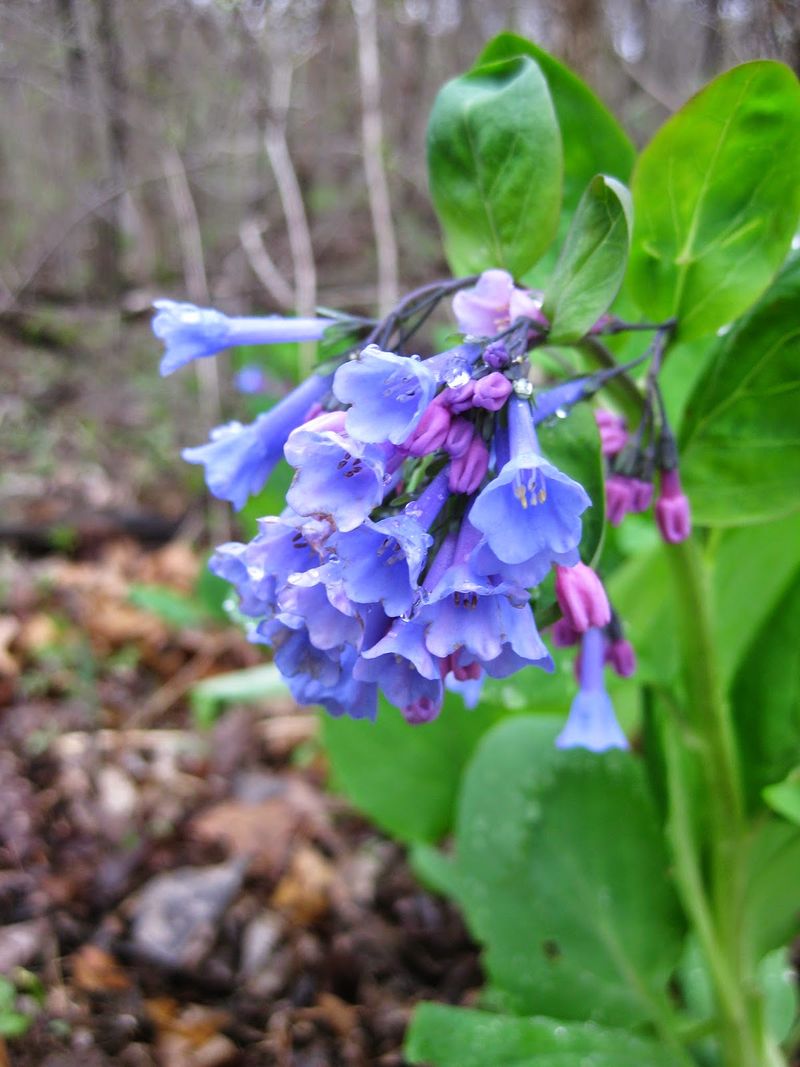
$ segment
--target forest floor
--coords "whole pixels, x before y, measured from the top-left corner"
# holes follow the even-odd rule
[[[226,1064],[314,1067],[401,1065],[403,1032],[415,1003],[423,998],[465,1003],[481,981],[478,956],[454,910],[416,884],[401,849],[375,831],[329,790],[315,714],[281,697],[228,704],[218,719],[199,706],[194,689],[205,678],[258,664],[261,654],[210,612],[201,595],[205,513],[196,502],[198,482],[178,458],[179,446],[202,440],[193,388],[157,378],[155,347],[145,327],[95,315],[54,324],[45,320],[0,334],[0,603],[0,1067],[104,1067],[221,1067]]]

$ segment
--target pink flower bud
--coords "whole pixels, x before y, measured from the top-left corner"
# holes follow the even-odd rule
[[[409,454],[416,457],[421,457],[444,447],[451,425],[451,414],[443,405],[433,402],[425,410],[416,428],[404,444],[403,448]]]
[[[402,709],[402,713],[404,717],[409,724],[416,725],[423,724],[431,721],[437,717],[441,710],[441,701],[437,701],[427,696],[423,696],[418,698],[412,703]]]
[[[452,421],[444,446],[445,450],[455,459],[463,455],[469,447],[473,437],[473,427],[471,423],[464,419],[457,418]]]
[[[633,490],[632,479],[616,474],[609,477],[605,482],[606,504],[606,517],[612,525],[617,526],[621,523],[627,513],[633,510]]]
[[[619,676],[624,678],[632,676],[636,669],[636,657],[633,647],[629,641],[623,638],[619,638],[607,644],[605,651],[605,660]]]
[[[653,487],[651,482],[635,478],[630,478],[632,499],[630,510],[636,513],[640,513],[646,511],[651,506],[653,491]]]
[[[569,623],[565,618],[561,618],[551,627],[551,636],[554,646],[558,648],[565,648],[575,646],[580,640],[580,635]]]
[[[678,543],[688,538],[691,532],[691,513],[689,501],[682,489],[679,473],[676,469],[661,472],[660,496],[655,505],[656,522],[662,537],[667,543]]]
[[[611,616],[610,605],[603,585],[597,574],[586,564],[580,562],[572,567],[556,566],[555,588],[556,596],[564,618],[576,632],[583,633],[591,627],[603,627],[609,623]]]
[[[462,456],[454,457],[450,466],[448,484],[451,491],[461,493],[472,493],[479,487],[488,470],[489,460],[489,451],[482,437],[476,433],[466,451]]]
[[[486,364],[496,370],[501,370],[508,366],[511,361],[508,351],[505,345],[502,341],[496,341],[488,345],[483,352],[483,359]]]
[[[473,397],[475,382],[471,379],[463,385],[453,388],[447,388],[439,395],[438,399],[454,413],[461,413],[471,409],[473,405]]]
[[[451,669],[454,676],[458,681],[467,681],[480,679],[481,675],[481,666],[476,660],[467,665],[459,665],[456,661],[456,656],[451,656],[450,661]]]
[[[500,371],[494,371],[474,383],[474,391],[473,402],[474,406],[495,412],[502,408],[512,390],[512,383]]]
[[[605,409],[596,409],[594,413],[596,422],[600,433],[603,456],[612,456],[622,451],[628,440],[626,424],[624,419]]]

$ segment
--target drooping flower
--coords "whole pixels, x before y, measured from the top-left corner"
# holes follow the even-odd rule
[[[495,478],[484,487],[472,507],[471,521],[484,535],[489,546],[500,560],[509,563],[523,563],[543,552],[566,553],[576,548],[580,541],[582,528],[581,515],[591,502],[583,487],[546,460],[539,450],[530,402],[513,396],[509,402],[509,458]]]
[[[326,519],[341,532],[355,529],[383,499],[393,470],[403,459],[391,445],[365,444],[345,432],[345,416],[343,411],[317,417],[289,434],[284,449],[285,457],[296,473],[286,498],[290,507],[299,514]]]
[[[563,616],[575,632],[582,633],[588,629],[606,626],[611,621],[611,611],[607,595],[600,579],[594,570],[580,561],[572,567],[556,566],[555,592]]]
[[[656,521],[663,540],[669,543],[678,543],[689,538],[691,531],[691,511],[689,501],[682,488],[679,472],[675,469],[661,471],[660,494],[655,506]]]
[[[330,392],[331,376],[313,375],[270,410],[260,415],[252,423],[245,425],[235,421],[212,430],[209,442],[204,445],[184,449],[182,455],[189,463],[204,464],[206,483],[210,492],[218,498],[230,501],[238,509],[242,508],[248,497],[260,491],[283,454],[284,446],[291,432],[303,422],[312,405]]]
[[[461,290],[454,296],[452,306],[459,329],[465,334],[491,338],[522,316],[540,323],[546,322],[541,312],[541,302],[534,299],[529,292],[515,287],[512,276],[504,270],[495,269],[482,272],[475,286]]]
[[[367,519],[353,531],[333,533],[325,546],[333,553],[328,562],[308,573],[307,581],[319,581],[326,584],[339,583],[348,597],[357,604],[380,603],[387,615],[396,617],[409,612],[417,594],[419,577],[433,539],[427,531],[441,509],[447,496],[447,469],[438,474],[416,500],[410,502],[401,513],[374,521]]]
[[[153,302],[157,312],[151,326],[156,336],[165,342],[166,350],[160,365],[160,375],[166,376],[195,359],[211,356],[230,346],[249,344],[265,344],[319,340],[335,320],[326,318],[244,317],[230,317],[216,310],[199,308],[192,304],[163,299]]]
[[[348,434],[366,443],[390,442],[401,445],[414,430],[433,397],[436,387],[436,379],[426,364],[418,358],[406,357],[383,351],[375,345],[368,345],[356,357],[343,364],[336,372],[333,385],[334,394],[340,402],[350,405],[345,424]]]
[[[573,701],[567,722],[556,740],[556,746],[563,749],[576,748],[585,748],[595,752],[602,752],[612,748],[628,749],[628,742],[616,718],[612,703],[604,687],[603,672],[605,653],[605,639],[601,629],[591,628],[583,634],[580,674],[580,689]]]

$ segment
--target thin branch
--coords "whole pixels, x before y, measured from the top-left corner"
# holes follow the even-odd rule
[[[270,256],[262,238],[261,230],[254,218],[245,218],[241,223],[239,229],[240,243],[252,270],[269,294],[278,305],[288,310],[294,307],[294,294],[293,289]]]
[[[317,278],[309,225],[297,175],[288,147],[286,129],[293,70],[289,59],[274,57],[270,99],[274,116],[267,120],[264,133],[265,148],[274,173],[286,222],[293,263],[296,311],[302,316],[313,316],[316,303]],[[315,345],[300,345],[299,376],[306,377],[312,371]]]
[[[398,253],[387,178],[383,158],[383,135],[380,93],[381,89],[376,10],[374,0],[350,0],[357,28],[360,81],[362,104],[362,135],[364,164],[370,208],[375,236],[378,266],[379,316],[386,315],[398,300]]]

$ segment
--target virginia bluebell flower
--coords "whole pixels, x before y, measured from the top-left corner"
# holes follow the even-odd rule
[[[286,498],[289,506],[299,514],[327,519],[337,530],[346,531],[356,529],[382,500],[391,480],[391,473],[402,463],[402,457],[392,445],[366,444],[345,433],[345,416],[342,411],[316,417],[290,434],[284,448],[284,456],[297,471]]]
[[[592,627],[583,635],[580,674],[580,689],[573,701],[567,722],[556,740],[557,747],[564,749],[580,747],[599,753],[612,748],[628,749],[628,742],[617,721],[611,701],[605,689],[603,675],[605,655],[605,640],[602,630]]]
[[[462,290],[455,294],[452,301],[453,311],[460,330],[466,334],[491,338],[522,316],[541,323],[546,321],[541,312],[541,300],[533,297],[530,292],[516,288],[512,277],[507,271],[494,269],[483,272],[474,287]]]
[[[330,390],[332,376],[313,375],[270,410],[260,415],[252,423],[245,425],[235,421],[212,430],[210,441],[205,445],[184,449],[181,456],[189,462],[205,465],[206,485],[214,496],[231,502],[239,510],[248,498],[261,490],[275,466],[282,457],[284,446],[291,432],[301,424],[314,403],[324,397]]]
[[[582,528],[581,515],[591,502],[583,487],[548,462],[539,450],[530,403],[525,398],[513,397],[509,402],[509,458],[495,478],[483,489],[472,507],[471,522],[485,535],[488,545],[500,560],[509,563],[523,563],[545,551],[556,553],[570,552],[579,544]]]
[[[336,372],[333,387],[334,394],[342,403],[349,404],[345,424],[348,434],[362,442],[373,443],[388,441],[398,445],[404,442],[413,431],[433,397],[436,387],[436,379],[424,362],[417,357],[402,357],[390,352],[384,352],[375,345],[369,345],[361,351],[357,357],[343,364]]]
[[[160,364],[160,375],[166,376],[195,359],[212,356],[226,348],[238,345],[312,341],[320,339],[326,330],[336,320],[323,318],[245,317],[230,317],[216,310],[199,308],[191,304],[162,299],[154,302],[157,313],[153,319],[152,328],[156,336],[165,342],[166,350]]]

